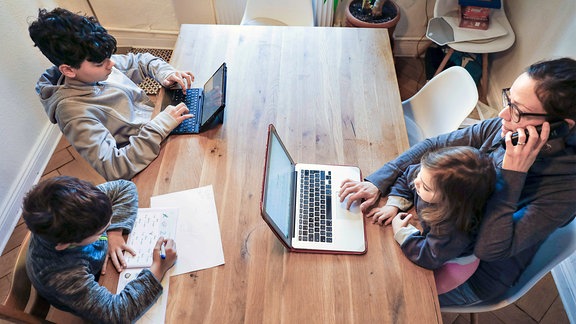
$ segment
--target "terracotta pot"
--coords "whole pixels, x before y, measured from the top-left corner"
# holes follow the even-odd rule
[[[396,17],[388,21],[380,23],[375,23],[367,22],[360,20],[351,14],[350,10],[350,6],[346,7],[346,13],[345,11],[346,19],[346,26],[349,27],[372,28],[387,28],[389,36],[392,49],[394,48],[394,44],[393,35],[395,28],[400,19],[400,8],[393,0],[388,0],[396,9],[397,13]]]

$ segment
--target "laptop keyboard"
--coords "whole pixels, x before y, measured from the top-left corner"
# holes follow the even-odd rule
[[[331,183],[331,171],[309,170],[300,170],[300,203],[298,232],[300,241],[321,242],[332,243],[332,236]]]
[[[194,117],[189,118],[181,122],[181,124],[174,129],[171,133],[194,133],[198,131],[196,128],[198,116],[199,98],[200,92],[200,88],[191,88],[186,90],[186,96],[180,91],[175,91],[171,102],[184,102],[188,109],[189,109],[189,113],[194,115]]]

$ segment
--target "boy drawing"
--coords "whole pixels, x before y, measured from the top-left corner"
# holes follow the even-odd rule
[[[120,55],[113,55],[116,51],[116,40],[92,17],[80,16],[60,7],[50,11],[40,8],[38,18],[29,25],[29,34],[35,44],[54,65],[43,73],[36,85],[36,90],[51,122],[56,123],[73,147],[107,180],[130,179],[150,164],[159,153],[161,142],[185,119],[192,117],[183,103],[176,106],[170,106],[153,118],[152,114],[154,105],[144,91],[136,85],[147,77],[152,77],[166,87],[179,85],[183,89],[189,88],[194,79],[193,73],[177,71],[163,60],[148,53]]]
[[[172,267],[177,258],[175,242],[170,239],[159,238],[153,251],[153,264],[149,269],[145,269],[119,293],[114,295],[98,283],[99,276],[103,273],[110,259],[117,270],[122,271],[125,266],[123,250],[134,252],[126,243],[122,235],[130,232],[137,214],[138,197],[135,185],[128,180],[118,180],[102,184],[96,187],[85,181],[70,177],[56,177],[44,181],[35,186],[26,196],[23,203],[23,218],[32,233],[26,263],[27,273],[38,293],[54,306],[58,308],[97,323],[129,323],[141,316],[155,301],[162,292],[161,281],[168,269]],[[165,244],[165,259],[160,258],[161,244]]]

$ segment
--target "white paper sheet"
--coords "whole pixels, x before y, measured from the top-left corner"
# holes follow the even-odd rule
[[[224,257],[216,208],[212,186],[203,187],[151,197],[151,208],[180,207],[175,241],[178,255],[177,261],[173,268],[165,275],[162,281],[163,293],[156,302],[136,323],[143,324],[151,324],[164,323],[165,319],[169,285],[169,277],[185,273],[204,269],[224,264]],[[118,292],[131,280],[136,278],[141,269],[127,269],[120,274],[118,286]]]
[[[165,275],[161,283],[163,287],[163,292],[154,304],[135,322],[139,324],[157,324],[165,322],[166,306],[167,308],[169,285],[169,279],[173,270],[173,267]],[[118,285],[118,292],[122,290],[130,281],[136,278],[142,269],[134,268],[126,269],[120,274]]]
[[[178,259],[174,267],[174,271],[172,275],[177,275],[220,265],[224,263],[224,257],[218,219],[212,186],[211,185],[203,187],[157,196],[151,197],[151,208],[170,207],[179,207],[180,209],[176,239],[176,244],[178,255]]]

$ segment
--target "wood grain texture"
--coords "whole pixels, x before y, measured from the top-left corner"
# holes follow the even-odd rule
[[[374,322],[442,322],[432,272],[419,268],[405,258],[393,238],[391,229],[367,224],[368,252],[362,256],[288,253],[268,228],[260,216],[260,203],[268,124],[274,123],[293,158],[298,162],[359,165],[364,175],[369,174],[406,149],[408,145],[393,60],[386,30],[369,29],[198,25],[183,25],[171,61],[178,69],[191,71],[197,76],[194,86],[200,87],[224,61],[228,65],[228,73],[225,121],[223,125],[198,135],[170,136],[164,144],[160,156],[134,180],[139,189],[140,207],[148,207],[151,196],[208,185],[213,185],[225,257],[225,265],[171,278],[166,322],[244,323],[275,322],[361,323]]]

